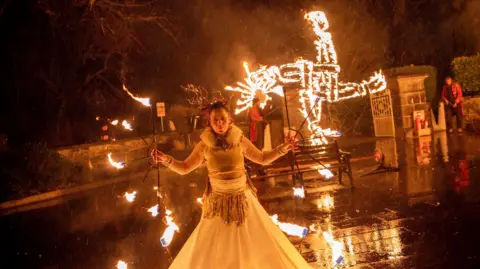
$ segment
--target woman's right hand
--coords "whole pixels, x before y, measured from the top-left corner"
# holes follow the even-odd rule
[[[153,159],[156,163],[161,162],[163,163],[164,162],[168,161],[168,156],[163,153],[157,149],[153,149],[151,152],[151,155]]]

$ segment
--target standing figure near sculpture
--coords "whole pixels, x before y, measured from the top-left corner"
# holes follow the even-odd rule
[[[445,79],[445,84],[442,91],[442,99],[445,104],[446,117],[448,132],[453,133],[452,121],[452,117],[455,115],[457,119],[457,130],[460,134],[463,130],[462,129],[464,124],[463,121],[464,114],[463,107],[463,97],[462,90],[460,86],[457,82],[454,82],[452,78],[448,76]]]
[[[264,137],[265,121],[263,115],[262,110],[259,99],[255,98],[252,100],[253,104],[249,111],[249,118],[250,122],[249,133],[249,138],[259,150],[262,150],[264,146]]]

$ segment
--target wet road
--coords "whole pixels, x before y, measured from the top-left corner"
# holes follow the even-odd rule
[[[294,199],[290,196],[261,201],[269,214],[278,214],[281,221],[314,228],[304,239],[290,238],[302,254],[316,268],[333,268],[332,249],[323,236],[323,230],[329,233],[340,243],[343,260],[338,268],[480,268],[480,248],[476,247],[480,239],[480,172],[478,167],[480,163],[480,137],[435,135],[437,136],[413,140],[389,139],[347,146],[353,150],[356,156],[371,155],[374,149],[380,149],[385,155],[386,164],[400,168],[400,172],[380,173],[364,176],[375,169],[375,161],[369,160],[354,163],[356,189],[347,188],[307,194],[307,199]],[[201,208],[194,200],[202,194],[205,178],[204,171],[200,170],[188,176],[181,177],[162,171],[161,176],[170,197],[168,204],[180,229],[167,249],[160,246],[159,239],[165,228],[161,218],[151,216],[146,210],[157,203],[156,193],[153,189],[156,176],[153,172],[144,183],[141,178],[100,189],[66,200],[57,200],[47,207],[24,212],[1,216],[2,246],[1,259],[3,268],[114,268],[118,260],[126,261],[130,268],[168,268],[170,258],[175,256],[199,220]],[[257,184],[261,193],[277,193],[290,189],[289,182],[274,182],[268,180]],[[126,192],[137,190],[137,199],[129,204],[122,195]],[[324,185],[323,181],[308,181],[306,191]]]

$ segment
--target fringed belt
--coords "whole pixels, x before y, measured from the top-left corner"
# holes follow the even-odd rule
[[[210,180],[208,180],[206,190],[203,197],[203,217],[206,218],[220,217],[222,221],[226,224],[234,223],[240,225],[245,222],[248,210],[248,203],[247,203],[245,190],[250,189],[256,197],[256,190],[249,177],[242,176],[240,179],[226,180],[215,179],[213,191]]]

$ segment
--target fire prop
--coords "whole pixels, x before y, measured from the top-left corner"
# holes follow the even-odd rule
[[[279,222],[278,219],[278,215],[276,214],[272,216],[271,217],[271,218],[276,225],[284,232],[288,234],[293,236],[297,236],[302,238],[306,236],[308,232],[308,229],[304,227],[294,224]]]
[[[324,168],[326,169],[320,169],[319,168],[318,173],[323,176],[327,179],[329,179],[333,177],[334,176],[332,172],[328,169]]]
[[[369,80],[359,83],[339,82],[340,67],[337,62],[337,56],[331,35],[328,31],[329,25],[324,13],[320,11],[313,11],[305,15],[305,19],[311,24],[317,37],[315,41],[317,52],[316,62],[300,59],[294,62],[276,66],[262,66],[257,70],[251,73],[247,63],[243,63],[247,77],[242,82],[238,82],[236,87],[226,86],[226,90],[238,92],[242,94],[237,103],[237,108],[235,112],[237,114],[251,107],[253,99],[260,93],[267,96],[267,100],[270,99],[269,94],[273,93],[283,96],[283,86],[298,86],[301,105],[300,112],[306,117],[308,129],[311,133],[311,138],[320,137],[315,143],[320,144],[327,143],[325,136],[337,135],[336,131],[321,128],[320,123],[322,111],[321,103],[325,101],[330,102],[336,102],[346,99],[364,96],[368,93],[372,94],[386,89],[386,83],[385,78],[380,71],[374,74]]]
[[[135,96],[127,89],[125,85],[121,85],[123,86],[123,90],[130,96],[135,100],[139,102],[143,105],[149,107],[151,106],[150,102],[150,98],[140,98]]]
[[[173,238],[174,234],[175,231],[179,232],[179,227],[173,222],[173,218],[170,215],[173,213],[169,210],[166,210],[166,214],[165,219],[167,224],[167,228],[165,230],[163,235],[160,239],[161,244],[163,247],[167,247],[171,242]]]
[[[117,169],[121,169],[125,167],[125,163],[121,162],[116,162],[112,159],[111,154],[113,153],[108,153],[107,157],[110,164]]]
[[[126,192],[125,195],[124,194],[126,200],[130,203],[134,201],[136,197],[136,193],[138,192],[134,191],[131,193]]]
[[[332,262],[334,266],[341,263],[343,260],[342,252],[343,248],[343,244],[338,241],[334,240],[334,237],[330,233],[324,232],[323,231],[323,235],[325,239],[330,246],[332,250]]]
[[[117,269],[127,269],[128,267],[127,268],[127,263],[126,263],[123,261],[119,260],[116,266]]]
[[[158,214],[158,210],[159,206],[158,204],[148,209],[147,212],[150,212],[153,217],[156,217]]]
[[[132,124],[125,120],[122,121],[122,126],[127,130],[131,130],[129,131],[133,130],[131,125]]]
[[[305,192],[303,186],[300,188],[293,188],[294,193],[292,194],[296,197],[303,198],[305,198]]]

